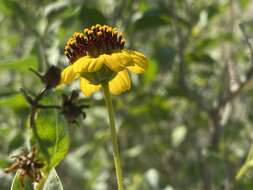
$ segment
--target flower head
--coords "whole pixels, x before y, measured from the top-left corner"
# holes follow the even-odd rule
[[[137,73],[142,73],[147,69],[148,65],[146,57],[141,53],[136,51],[128,50],[124,48],[125,43],[125,39],[123,38],[123,34],[116,29],[106,25],[102,26],[98,24],[96,25],[85,29],[83,33],[76,32],[68,41],[65,47],[65,54],[68,58],[70,62],[69,66],[65,68],[61,75],[62,83],[68,84],[78,77],[80,78],[80,87],[83,93],[87,96],[91,95],[94,92],[99,90],[102,84],[108,82],[111,93],[117,95],[131,88],[131,83],[128,71],[131,71]]]

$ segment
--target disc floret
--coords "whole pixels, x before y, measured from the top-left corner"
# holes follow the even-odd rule
[[[84,29],[84,35],[83,33],[75,32],[72,37],[68,40],[67,44],[65,47],[65,54],[68,58],[69,59],[71,64],[72,64],[81,57],[88,55],[92,56],[93,57],[97,57],[102,54],[110,54],[118,50],[122,50],[124,47],[125,43],[125,39],[123,38],[123,34],[116,29],[106,25],[100,26],[102,25],[96,24],[98,25],[93,26]]]

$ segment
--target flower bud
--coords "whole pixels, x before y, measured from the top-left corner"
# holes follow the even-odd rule
[[[67,96],[68,95],[63,95],[62,110],[62,112],[66,119],[69,123],[76,123],[78,118],[78,117],[83,116],[83,120],[84,119],[86,118],[86,114],[83,110],[84,108],[88,108],[90,106],[86,105],[79,105],[78,98],[79,100],[79,92],[77,91],[72,91],[72,93],[71,94]]]
[[[61,75],[61,70],[60,68],[55,66],[51,66],[47,71],[41,78],[42,81],[47,87],[52,88],[56,87],[59,83],[60,85]]]

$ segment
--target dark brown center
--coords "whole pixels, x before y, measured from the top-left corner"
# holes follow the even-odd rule
[[[75,32],[73,36],[69,39],[66,46],[65,47],[65,54],[68,58],[69,59],[71,64],[72,64],[81,57],[88,55],[92,56],[93,57],[97,57],[102,54],[110,54],[114,51],[123,49],[125,44],[122,33],[118,32],[117,29],[106,25],[100,26],[102,25],[97,24],[96,26],[93,26],[84,30],[84,34],[82,33]]]

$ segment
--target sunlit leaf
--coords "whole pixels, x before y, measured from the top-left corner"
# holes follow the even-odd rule
[[[140,145],[136,145],[138,146],[135,146],[129,149],[125,152],[126,155],[132,158],[135,157],[140,156],[143,151],[143,147]]]
[[[145,176],[147,179],[147,181],[153,189],[158,189],[159,181],[159,173],[156,169],[152,168],[150,169],[146,172],[146,176]]]
[[[158,70],[158,66],[156,61],[154,60],[149,60],[149,64],[150,63],[148,68],[146,72],[145,73],[144,78],[144,82],[147,84],[153,80],[154,80],[157,74]]]
[[[175,128],[172,132],[172,142],[173,146],[177,147],[177,146],[181,144],[185,138],[186,134],[187,134],[187,130],[185,126],[179,126]]]
[[[250,2],[250,0],[239,0],[240,6],[245,9],[246,8],[247,8]]]
[[[60,179],[55,169],[52,169],[44,185],[43,190],[63,190],[63,187]]]
[[[12,94],[14,95],[5,96],[0,98],[0,106],[3,107],[10,107],[16,110],[20,110],[19,109],[27,106],[28,105],[24,98],[21,94]]]
[[[1,61],[0,64],[0,71],[7,70],[11,70],[19,72],[28,72],[28,69],[31,68],[37,68],[38,64],[38,61],[36,57],[34,56],[30,56],[26,57],[18,59],[7,61]]]
[[[45,7],[44,12],[44,13],[47,17],[59,14],[60,13],[64,10],[65,10],[66,6],[67,8],[69,4],[68,1],[58,1],[50,3]]]
[[[7,0],[2,0],[2,3],[0,3],[0,12],[6,15],[10,15],[11,11],[9,6],[7,4]]]
[[[236,179],[239,180],[248,172],[248,170],[253,168],[253,146],[252,144],[246,160],[245,162],[237,173],[236,175]]]
[[[38,114],[38,116],[36,120],[36,126],[33,131],[34,132],[33,136],[33,140],[38,143],[40,149],[40,153],[42,154],[44,159],[47,163],[47,170],[48,170],[54,167],[64,158],[68,151],[69,145],[69,135],[68,128],[64,120],[61,115],[54,110],[41,110]]]

